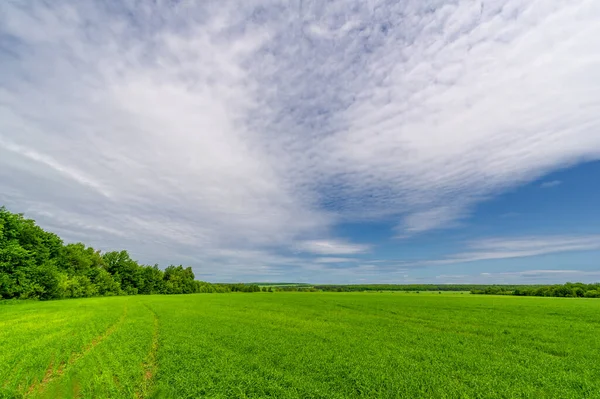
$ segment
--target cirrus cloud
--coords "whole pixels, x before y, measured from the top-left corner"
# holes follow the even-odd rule
[[[344,222],[394,220],[399,235],[411,235],[457,224],[479,202],[566,165],[600,158],[600,53],[600,6],[592,0],[526,2],[521,0],[432,2],[412,0],[403,2],[379,1],[305,2],[300,9],[285,2],[256,0],[245,2],[220,1],[165,3],[31,2],[3,1],[0,7],[0,202],[22,211],[71,240],[84,240],[102,249],[127,247],[144,261],[192,263],[199,272],[221,264],[216,277],[228,278],[243,269],[257,270],[257,276],[276,271],[275,263],[290,268],[307,267],[289,252],[299,249],[313,255],[347,255],[367,252],[372,248],[336,238],[335,227]]]
[[[320,255],[345,255],[358,254],[367,252],[370,248],[368,245],[350,243],[339,240],[312,240],[308,241],[302,242],[297,245],[298,250]],[[322,260],[327,258],[319,258]],[[334,258],[338,260],[341,258]],[[325,261],[320,263],[326,263]]]
[[[413,265],[438,265],[464,263],[479,261],[527,257],[566,252],[600,250],[600,235],[580,235],[576,236],[534,236],[499,238],[491,238],[475,240],[467,244],[468,250],[463,252],[450,255],[442,259],[424,261],[413,263]]]

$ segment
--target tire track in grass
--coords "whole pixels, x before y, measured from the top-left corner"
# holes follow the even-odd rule
[[[159,342],[159,320],[157,314],[148,306],[145,303],[144,306],[153,314],[153,334],[150,349],[146,360],[143,364],[143,371],[142,382],[138,390],[135,394],[135,397],[139,399],[149,397],[152,392],[154,385],[154,379],[158,370],[157,357]]]
[[[75,363],[86,355],[98,345],[116,331],[123,323],[127,315],[128,308],[125,304],[123,312],[119,319],[100,335],[95,338],[79,352],[72,353],[68,360],[65,362],[61,362],[56,371],[54,368],[54,360],[50,363],[41,382],[34,382],[27,390],[24,396],[27,398],[43,394],[45,390],[51,382],[61,377],[69,367],[73,366]]]

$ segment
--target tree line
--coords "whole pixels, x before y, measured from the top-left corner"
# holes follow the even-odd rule
[[[338,292],[376,292],[391,291],[418,292],[436,291],[440,292],[445,291],[467,291],[473,294],[530,296],[569,297],[600,298],[600,283],[590,284],[568,282],[564,284],[550,285],[484,285],[462,284],[413,284],[409,285],[395,284],[375,284],[353,285],[316,285],[310,288],[297,289],[291,288],[283,290],[290,291],[315,291]]]
[[[121,295],[152,294],[169,294],[288,291],[305,292],[327,291],[332,292],[387,291],[469,291],[474,294],[600,298],[600,284],[567,283],[560,285],[501,285],[413,284],[409,285],[393,284],[341,285],[269,284],[262,287],[258,284],[217,284],[196,280],[191,267],[170,265],[164,271],[156,265],[143,265],[132,259],[126,250],[103,253],[81,243],[65,243],[55,234],[44,230],[33,221],[20,214],[11,213],[4,207],[0,207],[0,299],[50,299]]]
[[[600,283],[589,284],[568,282],[564,284],[528,286],[517,286],[511,289],[500,286],[494,287],[488,287],[484,289],[475,289],[471,291],[472,294],[503,295],[528,296],[557,297],[590,298],[600,298]]]
[[[81,243],[66,244],[55,234],[44,230],[36,224],[34,220],[28,219],[21,214],[10,213],[5,207],[0,207],[0,299],[35,299],[46,300],[50,299],[121,295],[154,294],[222,293],[227,292],[260,292],[260,286],[253,284],[214,284],[196,280],[191,267],[170,265],[163,271],[156,265],[143,265],[132,259],[126,250],[103,253]]]
[[[524,286],[504,285],[485,285],[463,284],[363,284],[361,285],[315,285],[314,288],[321,291],[338,292],[353,292],[376,291],[408,291],[412,292],[421,291],[463,291],[482,290],[491,287],[501,287],[510,290]]]

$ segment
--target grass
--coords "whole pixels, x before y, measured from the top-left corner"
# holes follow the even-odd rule
[[[120,297],[42,302],[21,302],[0,306],[0,398],[262,398],[419,398],[600,398],[600,301],[583,299],[477,296],[457,294],[351,293],[257,293],[243,294]]]

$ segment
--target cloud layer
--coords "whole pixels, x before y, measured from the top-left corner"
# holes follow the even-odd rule
[[[562,184],[562,181],[558,180],[555,180],[551,181],[544,182],[539,186],[542,188],[550,188],[558,186]]]
[[[600,4],[595,0],[555,1],[360,1],[291,3],[267,1],[172,2],[102,4],[98,2],[0,2],[0,202],[17,211],[23,211],[70,240],[82,240],[104,249],[127,247],[143,261],[187,263],[217,279],[252,276],[286,275],[284,269],[313,270],[309,256],[331,255],[353,255],[374,250],[371,246],[335,237],[335,227],[342,222],[394,220],[399,235],[413,235],[456,224],[476,203],[569,164],[600,158]]]
[[[562,284],[567,281],[574,282],[583,281],[594,282],[600,281],[600,271],[585,271],[568,269],[566,270],[543,270],[528,270],[515,272],[487,273],[481,273],[477,275],[440,275],[436,276],[437,280],[449,284],[455,283],[472,284]]]
[[[600,250],[600,235],[587,235],[583,236],[547,236],[525,237],[497,238],[491,238],[478,240],[468,243],[469,250],[462,252],[450,255],[443,259],[422,261],[414,263],[413,265],[442,265],[474,262],[479,261],[529,257],[534,256],[567,252]]]

